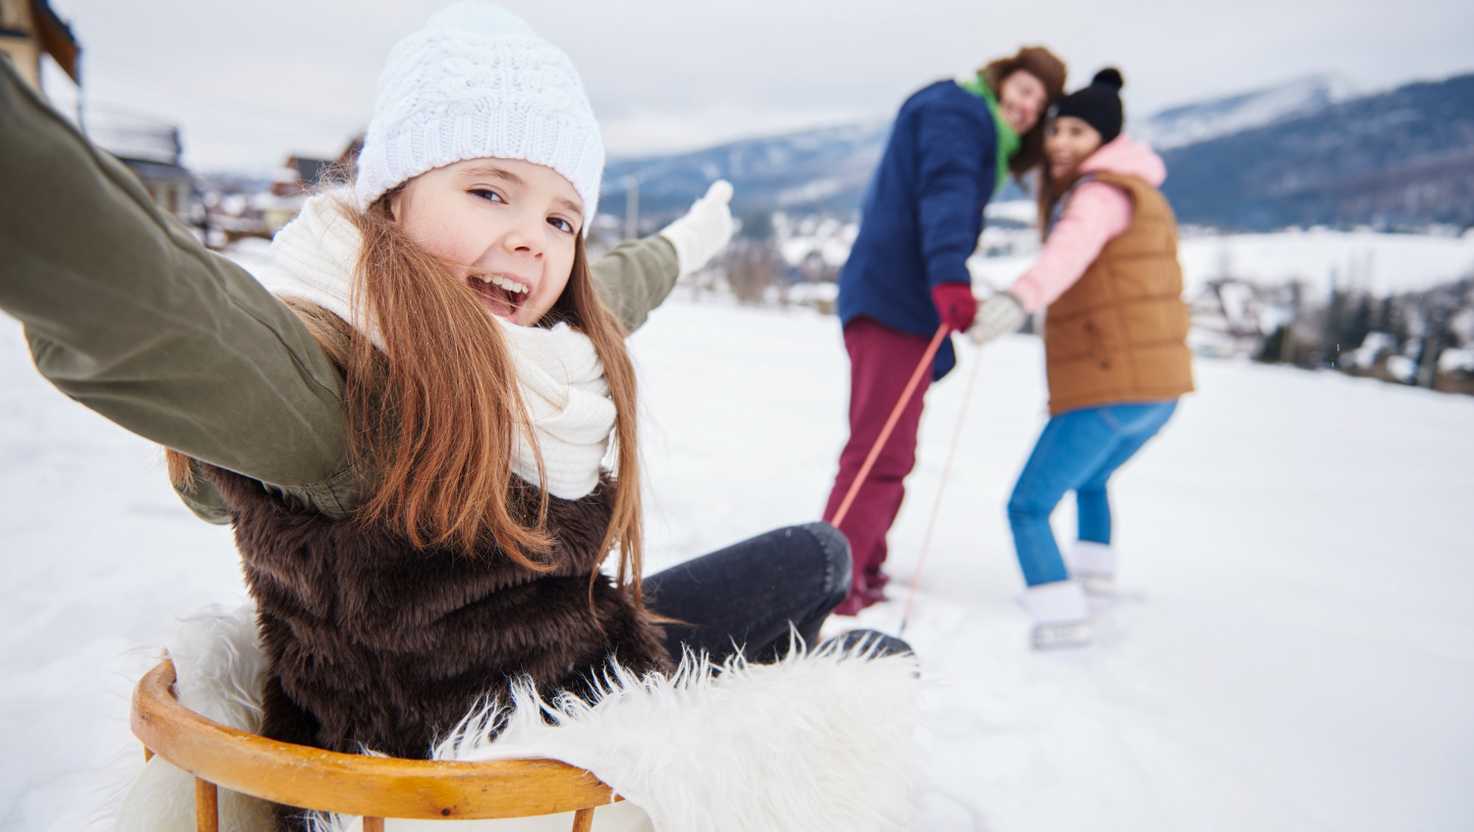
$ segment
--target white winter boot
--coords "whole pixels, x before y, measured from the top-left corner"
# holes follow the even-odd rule
[[[1024,605],[1034,622],[1031,634],[1031,643],[1034,649],[1043,650],[1064,647],[1077,647],[1089,645],[1092,636],[1085,595],[1080,585],[1071,579],[1038,585],[1026,589],[1023,598]]]
[[[1087,595],[1110,598],[1116,594],[1116,551],[1111,545],[1082,540],[1076,542],[1072,548],[1065,553],[1065,560],[1072,578],[1079,583]]]

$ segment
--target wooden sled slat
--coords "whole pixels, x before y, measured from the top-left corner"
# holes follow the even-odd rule
[[[596,808],[618,800],[609,787],[584,770],[553,760],[516,760],[477,762],[410,760],[338,753],[267,739],[220,725],[180,705],[171,691],[177,675],[171,660],[166,659],[144,676],[134,691],[130,721],[132,731],[147,749],[208,784],[214,801],[214,786],[287,805],[372,818],[442,819],[497,819],[575,812],[574,830],[587,832]],[[203,814],[203,801],[197,798],[197,809]]]

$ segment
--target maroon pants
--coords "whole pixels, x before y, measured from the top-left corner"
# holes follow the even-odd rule
[[[841,454],[838,474],[823,516],[832,520],[929,344],[929,338],[899,332],[867,318],[855,318],[844,328],[844,341],[851,361],[850,436]],[[922,412],[924,395],[931,382],[931,371],[926,372],[839,527],[850,543],[854,567],[852,594],[881,580],[881,567],[887,556],[886,536],[899,511],[904,495],[904,480],[915,464],[917,434]]]

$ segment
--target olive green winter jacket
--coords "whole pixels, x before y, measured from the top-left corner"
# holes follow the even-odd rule
[[[349,467],[342,377],[296,315],[237,264],[204,248],[186,228],[156,207],[138,180],[118,161],[95,148],[21,80],[7,61],[0,60],[0,309],[21,320],[37,369],[66,395],[134,433],[202,461],[248,476],[336,518],[353,512],[363,491]],[[674,287],[678,269],[674,248],[660,237],[625,243],[591,265],[600,294],[629,330],[637,328]],[[228,521],[218,495],[205,490],[181,495],[197,514],[216,523]]]

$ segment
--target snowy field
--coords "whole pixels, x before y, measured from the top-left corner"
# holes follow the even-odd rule
[[[1431,234],[1400,234],[1315,228],[1232,234],[1186,229],[1180,241],[1179,252],[1188,296],[1207,280],[1228,276],[1267,286],[1299,282],[1310,288],[1312,301],[1319,300],[1332,286],[1333,279],[1339,287],[1381,295],[1424,290],[1474,273],[1474,230],[1459,236]],[[1031,266],[1037,254],[1037,231],[988,229],[983,240],[1012,241],[1016,254],[993,257],[974,257],[968,264],[975,277],[997,288],[1004,288]],[[1032,221],[1032,203],[1003,203],[998,213],[1022,221]]]
[[[934,684],[926,702],[927,794],[919,830],[1462,830],[1474,827],[1474,511],[1474,400],[1289,369],[1201,361],[1198,393],[1115,487],[1125,597],[1098,615],[1098,643],[1087,651],[1031,654],[1003,508],[1009,486],[1043,420],[1040,344],[1018,336],[980,353],[964,351],[959,374],[930,393],[919,468],[892,543],[899,596],[912,576],[956,419],[967,418],[908,636]],[[96,812],[143,757],[126,729],[130,690],[180,616],[210,602],[235,602],[244,596],[228,532],[195,521],[170,493],[159,451],[64,399],[32,372],[17,327],[6,318],[0,324],[0,545],[6,570],[0,621],[5,683],[0,688],[0,829],[29,831],[101,828]],[[678,298],[633,339],[642,374],[653,569],[775,526],[813,520],[822,507],[843,433],[847,366],[833,319],[690,304]],[[864,623],[889,630],[897,622],[897,604],[867,612]],[[969,403],[962,401],[973,368],[980,379]],[[1056,517],[1061,532],[1073,527],[1068,505]]]

